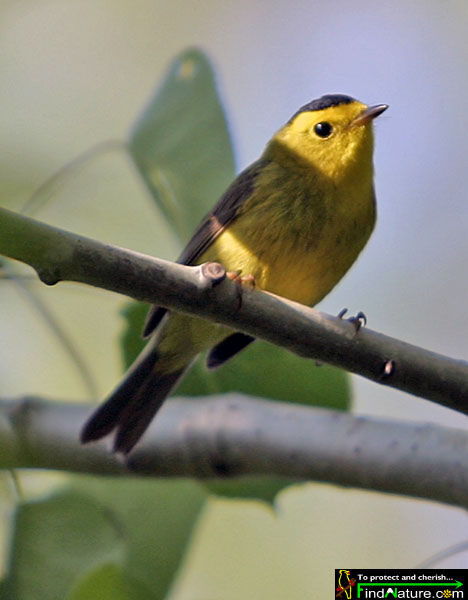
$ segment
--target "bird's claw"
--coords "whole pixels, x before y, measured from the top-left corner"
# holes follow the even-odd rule
[[[349,322],[354,325],[355,329],[355,333],[358,333],[362,326],[365,326],[367,323],[367,318],[365,314],[361,311],[360,311],[354,316],[345,319]],[[343,308],[338,314],[338,319],[343,319],[344,315],[348,312],[348,308]]]
[[[251,287],[249,288],[254,289],[256,285],[255,278],[252,274],[241,276],[242,270],[237,270],[235,271],[231,271],[227,272],[226,276],[238,285],[246,287]]]
[[[242,305],[242,298],[244,286],[252,290],[255,289],[256,285],[255,277],[251,274],[241,276],[242,270],[237,270],[235,271],[230,271],[226,273],[226,276],[233,281],[236,285],[238,292],[239,302],[238,311]]]

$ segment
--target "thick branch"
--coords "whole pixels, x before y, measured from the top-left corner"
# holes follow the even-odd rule
[[[235,394],[192,399],[171,399],[163,407],[140,444],[131,455],[129,465],[133,473],[142,475],[208,478],[269,475],[299,480],[312,480],[423,498],[468,507],[468,432],[434,425],[423,425],[358,417],[346,413],[250,398]],[[123,463],[102,442],[83,447],[78,444],[78,431],[92,407],[88,405],[40,401],[32,397],[20,400],[0,401],[0,468],[45,468],[99,474],[128,473]]]
[[[0,253],[31,265],[45,283],[52,284],[65,280],[85,283],[219,322],[284,347],[298,354],[335,365],[383,384],[397,388],[468,414],[468,364],[411,345],[364,328],[357,333],[353,324],[264,292],[244,290],[241,304],[236,284],[223,276],[223,269],[214,263],[200,267],[187,267],[102,243],[67,232],[0,208]]]

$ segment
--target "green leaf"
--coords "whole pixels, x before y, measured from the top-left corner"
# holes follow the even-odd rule
[[[132,478],[102,478],[80,477],[74,479],[74,486],[78,491],[83,490],[108,509],[122,531],[125,542],[126,556],[123,566],[126,576],[137,582],[151,592],[153,600],[164,600],[183,559],[194,526],[208,496],[203,486],[194,481],[184,480],[151,480]]]
[[[19,505],[14,516],[13,525],[13,534],[9,555],[9,565],[7,582],[8,596],[11,600],[63,600],[76,577],[82,572],[101,562],[109,563],[122,561],[124,548],[121,532],[111,515],[104,506],[85,495],[65,490],[43,500],[26,502]]]
[[[153,197],[181,239],[185,243],[196,225],[214,204],[234,177],[234,161],[231,143],[224,112],[216,88],[213,71],[207,58],[202,52],[193,49],[183,53],[173,63],[161,87],[152,98],[130,133],[129,140],[130,153]]]
[[[152,600],[154,597],[152,593],[138,582],[133,579],[121,568],[113,564],[105,564],[92,569],[81,578],[74,587],[71,593],[67,596],[67,600]]]
[[[194,482],[181,480],[148,480],[132,478],[97,478],[76,476],[69,488],[46,499],[21,504],[15,514],[5,590],[0,588],[4,596],[10,600],[62,600],[70,594],[70,599],[95,598],[161,600],[165,598],[183,559],[192,531],[208,495],[202,486]],[[101,575],[103,579],[102,589],[117,590],[119,594],[98,595]]]
[[[206,482],[205,485],[210,492],[215,495],[224,497],[260,500],[272,506],[278,493],[288,486],[304,482],[298,482],[291,480],[268,476],[258,477],[247,476],[234,479],[219,479]]]
[[[235,391],[266,398],[315,406],[320,406],[344,410],[350,407],[350,387],[348,375],[343,371],[327,365],[317,366],[312,360],[299,357],[282,348],[263,341],[258,340],[237,356],[218,369],[208,372],[204,365],[204,356],[200,358],[176,390],[178,395],[199,395]]]

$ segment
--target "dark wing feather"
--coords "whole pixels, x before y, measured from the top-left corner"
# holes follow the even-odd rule
[[[144,339],[150,336],[159,324],[169,309],[162,307],[153,304],[149,310],[145,321],[142,334]]]
[[[188,243],[177,262],[186,265],[193,265],[199,257],[231,222],[237,215],[244,202],[251,194],[254,188],[256,179],[264,167],[266,162],[263,158],[252,164],[237,177],[223,195],[213,209],[203,220]],[[143,332],[144,337],[150,336],[168,310],[155,305],[151,307],[146,320]]]
[[[210,213],[206,216],[197,229],[188,243],[177,262],[187,265],[191,265],[195,263],[198,258],[233,220],[237,215],[244,202],[251,194],[254,188],[256,179],[264,167],[265,161],[260,159],[251,165],[237,177],[223,195]]]
[[[232,334],[213,347],[209,353],[207,359],[207,367],[210,369],[214,369],[219,367],[239,353],[247,346],[255,340],[255,338],[249,335],[237,331],[236,333]]]

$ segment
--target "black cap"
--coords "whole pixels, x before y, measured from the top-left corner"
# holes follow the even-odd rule
[[[355,99],[349,96],[341,94],[329,94],[323,96],[308,103],[301,107],[291,118],[288,122],[291,122],[300,114],[304,112],[323,110],[330,107],[339,105],[344,104],[348,104],[356,101]]]

